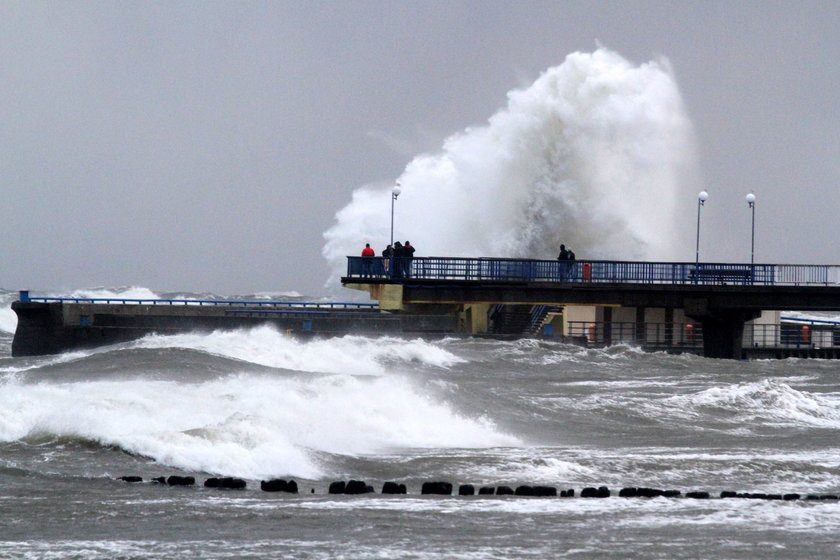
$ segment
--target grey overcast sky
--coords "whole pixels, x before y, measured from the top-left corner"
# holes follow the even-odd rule
[[[320,296],[329,272],[321,251],[324,233],[361,185],[391,184],[417,154],[437,151],[448,136],[484,122],[507,103],[507,91],[525,87],[574,51],[592,52],[600,43],[638,65],[660,56],[668,58],[696,133],[701,184],[711,195],[703,211],[705,259],[748,261],[749,217],[744,195],[756,192],[756,259],[760,262],[840,264],[836,243],[840,234],[840,2],[834,1],[426,1],[124,2],[0,0],[0,187],[2,194],[0,288],[50,291],[99,286],[143,286],[156,291],[209,291],[226,295],[289,291]],[[685,228],[695,229],[694,200],[686,205]]]

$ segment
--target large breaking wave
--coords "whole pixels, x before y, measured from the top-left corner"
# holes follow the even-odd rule
[[[563,63],[544,72],[529,88],[509,92],[507,106],[491,117],[487,125],[468,129],[447,139],[440,153],[417,155],[398,179],[403,191],[396,204],[395,239],[410,239],[418,249],[417,256],[476,256],[555,258],[561,242],[574,248],[579,258],[674,259],[686,244],[686,228],[677,228],[677,208],[695,185],[695,153],[692,129],[675,80],[665,59],[635,66],[609,49],[601,48],[592,53],[572,53]],[[336,278],[344,268],[346,255],[356,255],[366,240],[381,250],[389,240],[390,184],[362,186],[353,192],[351,202],[336,214],[336,222],[324,235],[326,243],[322,251]]]

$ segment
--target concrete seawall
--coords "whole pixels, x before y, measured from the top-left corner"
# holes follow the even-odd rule
[[[183,305],[51,301],[16,301],[11,305],[19,319],[12,346],[12,356],[28,356],[54,354],[75,349],[95,347],[138,339],[151,333],[170,334],[182,332],[245,328],[268,324],[296,336],[338,336],[350,333],[365,334],[445,335],[456,332],[457,317],[449,315],[420,315],[383,312],[379,311],[302,309],[275,307],[270,309],[246,304],[194,305]]]

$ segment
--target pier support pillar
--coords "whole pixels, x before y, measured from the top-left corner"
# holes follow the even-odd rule
[[[701,323],[703,338],[703,355],[710,358],[731,359],[742,359],[742,354],[744,326],[745,322],[761,316],[761,311],[731,310],[725,311],[715,311],[700,315],[691,315],[691,317]]]

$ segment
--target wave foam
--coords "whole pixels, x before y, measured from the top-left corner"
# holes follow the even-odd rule
[[[389,449],[435,447],[492,447],[520,444],[516,438],[499,432],[489,418],[469,418],[427,394],[403,377],[355,377],[350,375],[294,376],[240,374],[193,384],[165,381],[131,380],[25,384],[9,378],[0,383],[0,441],[12,441],[34,436],[75,437],[115,446],[182,469],[255,478],[288,475],[314,479],[328,474],[317,458],[320,453],[358,456]]]
[[[759,381],[734,385],[713,387],[691,396],[672,397],[671,401],[680,401],[687,414],[696,414],[711,411],[725,415],[735,415],[736,419],[748,424],[758,421],[788,425],[802,425],[819,427],[840,428],[840,404],[837,400],[827,396],[799,391],[780,381],[769,379]]]
[[[679,190],[695,182],[695,153],[692,127],[667,61],[659,60],[636,66],[608,49],[601,48],[592,53],[573,53],[559,66],[548,69],[527,89],[509,92],[507,107],[493,115],[486,126],[471,128],[446,140],[440,153],[416,156],[398,179],[404,189],[395,208],[395,239],[411,239],[421,255],[555,258],[561,241],[574,248],[579,258],[640,258],[673,259],[687,242],[685,230],[677,225]],[[354,190],[351,202],[336,214],[336,224],[324,233],[326,243],[322,251],[333,272],[330,283],[344,271],[346,255],[358,254],[358,243],[369,240],[383,247],[389,238],[388,221],[382,219],[390,205],[390,189],[371,185]]]
[[[143,348],[188,348],[264,366],[311,372],[342,373],[381,375],[387,373],[389,364],[397,362],[416,362],[445,369],[464,360],[438,346],[420,339],[408,340],[387,337],[375,338],[350,335],[328,339],[315,339],[304,342],[284,334],[269,325],[254,328],[230,331],[216,331],[210,334],[196,333],[173,335],[151,335],[137,342],[135,346]]]

